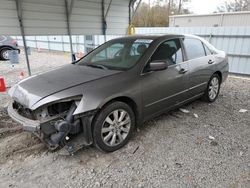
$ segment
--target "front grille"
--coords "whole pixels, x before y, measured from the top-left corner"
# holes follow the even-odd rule
[[[19,114],[22,116],[27,118],[30,119],[34,120],[35,119],[33,115],[32,110],[31,110],[28,108],[26,108],[21,104],[15,101],[14,100],[13,107],[18,113]]]

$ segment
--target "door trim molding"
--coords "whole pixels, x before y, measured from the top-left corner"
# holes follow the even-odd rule
[[[184,93],[191,90],[201,86],[205,84],[207,84],[207,82],[203,82],[203,83],[196,85],[190,88],[174,94],[170,96],[163,98],[149,104],[145,105],[145,107],[149,107],[155,104],[168,99]],[[192,96],[190,99],[193,98]],[[187,100],[189,100],[188,98]]]
[[[147,107],[148,107],[160,102],[173,97],[188,91],[188,89],[182,91],[167,97],[161,99],[146,105],[144,106]]]
[[[196,85],[188,89],[189,90],[191,90],[201,86],[207,84],[207,82],[203,82],[203,83]]]

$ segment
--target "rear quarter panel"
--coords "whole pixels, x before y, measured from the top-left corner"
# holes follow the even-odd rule
[[[229,72],[229,67],[228,58],[227,54],[223,51],[218,51],[218,53],[215,57],[216,64],[215,69],[215,71],[220,71],[222,74],[222,82],[223,82],[227,79]]]

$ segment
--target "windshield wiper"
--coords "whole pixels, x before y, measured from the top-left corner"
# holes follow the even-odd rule
[[[108,68],[106,66],[99,64],[85,64],[85,65],[90,67],[99,68],[107,70]]]

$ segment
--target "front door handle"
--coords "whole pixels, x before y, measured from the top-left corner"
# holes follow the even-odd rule
[[[213,60],[209,60],[208,63],[209,64],[213,64],[215,62]]]
[[[182,67],[179,71],[179,74],[185,74],[188,70],[183,68]]]

